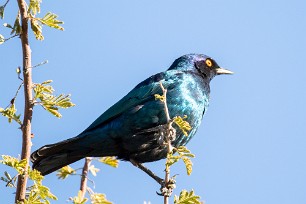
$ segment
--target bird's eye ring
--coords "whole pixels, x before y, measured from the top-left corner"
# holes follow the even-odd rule
[[[206,59],[205,62],[205,63],[208,67],[212,67],[212,61],[210,59]]]

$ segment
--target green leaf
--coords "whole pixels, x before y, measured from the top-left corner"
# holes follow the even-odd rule
[[[16,158],[12,157],[8,155],[1,155],[1,156],[3,160],[0,160],[0,164],[1,163],[8,166],[13,167],[19,174],[23,174],[25,170],[26,165],[27,167],[27,163],[26,159],[22,160],[20,160]]]
[[[86,198],[82,198],[82,191],[80,190],[79,189],[78,196],[71,198],[69,199],[73,201],[73,204],[82,204],[86,203],[88,199]]]
[[[10,123],[14,120],[15,121],[19,124],[22,125],[22,123],[20,119],[21,114],[17,115],[16,116],[17,108],[16,110],[15,105],[14,103],[12,104],[7,108],[6,109],[0,108],[0,113],[4,116],[8,118],[8,122]]]
[[[39,103],[44,109],[48,111],[52,114],[57,117],[62,117],[58,110],[60,108],[69,108],[75,106],[71,101],[69,93],[68,95],[61,94],[58,96],[53,95],[54,90],[52,86],[48,84],[50,84],[53,80],[48,80],[44,82],[40,84],[34,84],[33,88],[35,96],[34,95],[34,100],[40,99],[39,100],[38,104]]]
[[[42,18],[37,18],[41,23],[53,28],[58,29],[63,31],[65,29],[59,25],[61,24],[64,24],[64,22],[57,19],[58,16],[57,15],[50,12],[49,12]]]
[[[187,190],[182,190],[179,197],[175,195],[174,200],[174,204],[201,204],[200,197],[200,196],[195,195],[193,190],[192,190],[189,192],[185,191]]]
[[[12,178],[10,174],[6,171],[5,170],[4,175],[6,177],[1,177],[0,180],[4,181],[5,182],[7,187],[15,187],[15,183],[17,179],[17,176],[16,176]]]
[[[52,80],[48,80],[41,83],[43,85],[49,84],[53,82]]]
[[[19,11],[15,20],[14,25],[10,34],[12,34],[10,35],[16,34],[16,35],[21,33],[22,31],[20,23],[20,14]]]
[[[165,101],[165,96],[164,95],[154,94],[155,100],[159,100],[163,102]]]
[[[37,15],[35,14],[40,13],[40,5],[42,1],[43,0],[30,0],[29,9],[28,7],[28,12],[30,12],[34,15]]]
[[[187,174],[187,175],[191,175],[192,171],[192,165],[193,165],[190,158],[194,158],[196,156],[189,151],[185,146],[181,146],[179,147],[174,149],[174,152],[171,152],[167,154],[166,167],[169,167],[180,160],[182,160],[184,163],[186,168]],[[176,153],[178,153],[178,155],[173,155]]]
[[[37,40],[44,40],[44,36],[42,34],[42,27],[39,23],[36,18],[32,17],[30,19],[31,24],[31,28],[34,33],[35,36]]]
[[[39,171],[35,169],[33,170],[29,167],[28,171],[28,175],[30,179],[37,182],[41,182],[44,178]]]
[[[5,7],[4,6],[0,6],[0,18],[3,19],[4,17],[4,9]]]
[[[112,167],[117,168],[119,165],[119,160],[116,159],[116,157],[103,157],[99,159],[99,161]]]
[[[53,194],[51,193],[49,188],[45,186],[42,185],[41,182],[35,182],[34,180],[34,185],[28,188],[29,190],[30,188],[30,192],[28,192],[28,195],[23,204],[50,204],[50,201],[47,199],[57,200],[57,197]]]
[[[4,36],[0,34],[0,45],[4,43],[5,41],[5,40]]]
[[[177,116],[173,118],[173,122],[179,127],[185,136],[189,136],[188,135],[187,131],[190,131],[192,129],[189,123],[183,119],[187,118],[186,114],[184,117],[185,118],[183,118],[179,116]]]
[[[63,167],[56,172],[59,172],[55,175],[59,178],[57,179],[66,179],[69,175],[73,175],[76,174],[76,171],[68,165],[64,167]]]
[[[58,108],[57,108],[53,106],[47,105],[43,105],[45,109],[56,117],[60,118],[63,116],[58,112]]]
[[[98,193],[93,193],[95,194],[91,194],[90,199],[91,197],[91,203],[94,204],[112,204],[112,202],[111,202],[106,199],[106,195]]]
[[[192,167],[193,163],[192,163],[190,158],[186,157],[182,157],[182,159],[186,167],[187,175],[191,175],[192,171]]]

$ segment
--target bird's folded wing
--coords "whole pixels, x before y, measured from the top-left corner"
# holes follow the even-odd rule
[[[140,105],[148,101],[149,100],[155,100],[154,98],[154,94],[162,94],[162,91],[160,86],[160,82],[162,82],[164,87],[167,88],[167,87],[172,80],[167,79],[165,82],[164,78],[165,79],[166,72],[162,72],[162,73],[157,74],[145,80],[136,86],[136,87],[120,100],[106,111],[91,124],[83,133],[91,130],[97,128],[95,127],[100,126],[117,117],[127,110],[134,107],[138,105]]]

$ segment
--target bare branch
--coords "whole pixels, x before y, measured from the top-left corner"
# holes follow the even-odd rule
[[[28,19],[27,6],[25,0],[17,0],[20,12],[21,18],[21,22],[22,26],[21,27],[22,31],[20,37],[22,46],[23,58],[23,66],[24,90],[25,102],[24,115],[22,127],[22,145],[21,160],[25,158],[27,162],[29,160],[31,149],[31,124],[33,107],[32,98],[33,100],[32,91],[32,74],[31,69],[28,69],[28,67],[31,67],[31,51],[29,43],[28,34]],[[25,200],[27,179],[28,178],[27,171],[29,161],[27,163],[24,174],[18,176],[17,191],[16,190],[15,203],[21,200],[21,202]]]
[[[5,42],[20,35],[21,34],[16,34],[8,38],[4,39],[4,43]]]
[[[87,177],[89,169],[90,164],[92,160],[92,158],[91,157],[87,157],[86,156],[85,161],[82,171],[81,179],[80,190],[82,193],[81,198],[84,199],[87,188],[87,182],[88,178]]]
[[[5,8],[9,2],[11,0],[7,0],[6,3],[1,7]]]
[[[172,122],[170,118],[169,111],[167,105],[167,99],[166,95],[167,93],[167,89],[164,88],[161,82],[160,81],[160,86],[163,92],[163,99],[162,101],[164,105],[164,110],[166,115],[167,123],[168,125],[166,139],[165,137],[167,144],[167,153],[169,154],[172,150],[173,148],[171,144],[171,140],[170,138],[171,132],[170,132],[172,128]],[[167,164],[166,166],[165,173],[165,178],[164,183],[165,181],[165,187],[167,188],[169,184],[170,178],[170,168]],[[169,195],[164,195],[164,204],[168,204],[169,202]]]

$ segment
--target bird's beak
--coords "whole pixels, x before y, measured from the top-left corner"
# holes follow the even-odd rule
[[[233,74],[235,73],[231,71],[220,67],[216,69],[216,73],[217,75],[226,74]]]

